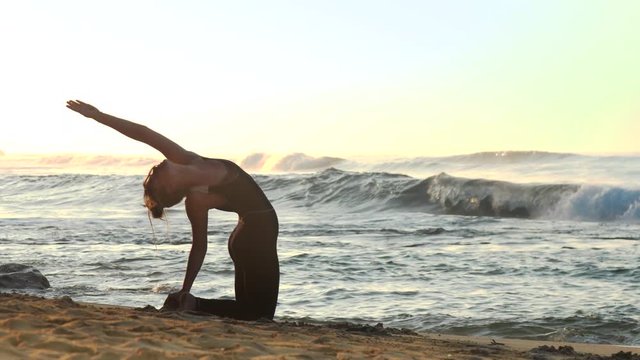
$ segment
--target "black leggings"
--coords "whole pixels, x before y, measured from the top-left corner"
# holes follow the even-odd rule
[[[273,319],[276,307],[279,288],[279,264],[276,247],[278,232],[278,220],[274,211],[258,213],[251,213],[240,218],[239,222],[229,238],[228,249],[234,263],[235,273],[235,300],[224,300],[196,298],[196,310],[219,316],[243,320],[256,320],[260,318]]]

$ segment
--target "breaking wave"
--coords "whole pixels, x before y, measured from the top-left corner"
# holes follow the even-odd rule
[[[430,212],[472,216],[569,219],[591,221],[640,220],[640,189],[628,189],[620,187],[570,184],[520,184],[503,181],[461,178],[442,173],[422,180],[399,174],[346,172],[332,168],[321,172],[304,176],[300,175],[278,176],[262,176],[258,178],[271,198],[282,205],[300,207],[332,206],[343,207],[343,211],[384,210],[396,209],[419,210]]]

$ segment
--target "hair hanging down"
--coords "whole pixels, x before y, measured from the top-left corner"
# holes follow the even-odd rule
[[[149,210],[153,218],[163,218],[165,208],[173,206],[181,202],[185,197],[187,189],[175,188],[170,188],[168,189],[165,181],[166,177],[163,180],[163,172],[165,172],[169,162],[165,160],[153,167],[152,167],[143,183],[144,191],[144,204]]]
[[[149,172],[143,183],[144,193],[144,205],[147,207],[153,218],[162,218],[164,214],[164,207],[160,202],[162,195],[160,190],[157,185],[156,175],[166,166],[167,162],[166,159],[160,163],[152,167]]]

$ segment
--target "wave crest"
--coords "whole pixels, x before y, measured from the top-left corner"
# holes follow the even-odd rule
[[[515,184],[510,182],[481,179],[468,179],[454,177],[443,173],[426,179],[426,194],[429,201],[439,204],[445,212],[452,214],[482,216],[533,218],[540,217],[556,206],[562,199],[576,192],[580,186],[563,184],[531,185]]]
[[[539,151],[499,151],[495,152],[483,152],[445,157],[449,161],[474,162],[520,162],[543,161],[556,160],[577,157],[581,157],[581,155],[566,153],[559,153]]]
[[[456,177],[443,173],[422,180],[403,175],[380,172],[348,172],[331,168],[321,172],[307,175],[261,176],[258,180],[272,199],[282,205],[300,207],[337,206],[343,211],[375,211],[401,209],[471,216],[564,219],[595,221],[640,220],[640,190],[612,187],[569,184],[520,184],[502,181]]]

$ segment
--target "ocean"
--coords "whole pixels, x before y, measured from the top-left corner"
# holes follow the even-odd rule
[[[276,208],[280,220],[279,253],[282,275],[276,321],[334,322],[345,321],[439,333],[634,345],[640,344],[640,156],[604,156],[534,152],[492,152],[456,156],[366,161],[332,158],[314,158],[298,154],[283,158],[270,171],[260,168],[264,155],[243,159]],[[190,228],[181,204],[168,211],[167,221],[150,221],[142,204],[142,182],[146,172],[146,161],[114,162],[108,157],[90,159],[82,169],[72,166],[74,157],[31,159],[30,163],[9,160],[0,156],[0,264],[19,263],[36,267],[50,280],[51,289],[28,291],[44,297],[69,296],[78,301],[135,306],[161,306],[167,293],[180,288],[190,245]],[[210,215],[208,256],[192,290],[198,297],[233,298],[233,268],[225,243],[237,220],[236,214],[211,210]]]

